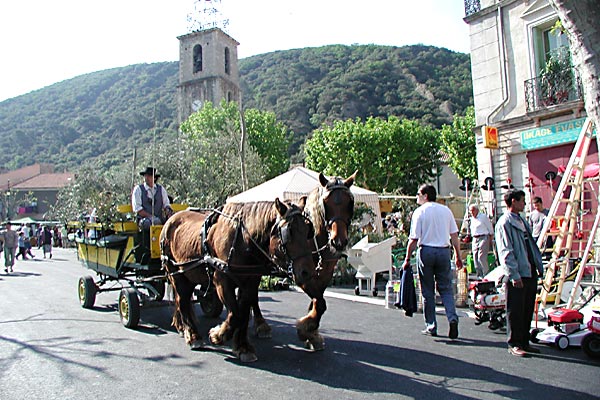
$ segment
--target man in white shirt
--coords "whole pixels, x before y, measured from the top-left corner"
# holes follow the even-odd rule
[[[436,285],[441,297],[449,324],[449,339],[456,339],[458,335],[458,316],[456,312],[452,283],[451,264],[451,244],[455,252],[456,269],[461,269],[463,265],[460,255],[460,243],[458,237],[458,228],[453,215],[449,208],[436,202],[437,194],[436,189],[430,185],[421,185],[417,194],[417,202],[420,206],[412,215],[408,246],[405,260],[403,264],[403,269],[407,269],[410,265],[410,258],[417,245],[417,264],[424,305],[424,314],[426,326],[422,333],[426,335],[437,336],[437,328],[435,304],[435,291]]]
[[[139,172],[144,178],[145,182],[135,187],[132,194],[132,206],[133,210],[137,215],[139,225],[144,230],[149,230],[150,226],[164,223],[173,212],[170,206],[170,203],[166,189],[156,182],[160,176],[153,167],[147,167],[145,171]]]
[[[470,231],[472,239],[472,252],[474,264],[476,271],[477,277],[481,279],[488,274],[489,270],[488,257],[489,250],[493,239],[494,230],[490,221],[486,214],[479,212],[479,208],[476,204],[472,204],[469,208],[471,216],[470,221]]]

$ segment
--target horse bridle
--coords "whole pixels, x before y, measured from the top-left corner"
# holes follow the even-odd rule
[[[330,229],[336,221],[341,221],[346,225],[346,229],[349,230],[352,216],[348,218],[344,218],[340,216],[335,216],[329,219],[326,218],[326,214],[325,199],[329,197],[334,191],[338,190],[336,196],[343,192],[348,193],[350,197],[350,205],[351,215],[353,214],[354,206],[354,197],[349,187],[345,185],[343,181],[337,176],[333,182],[328,184],[324,187],[327,191],[324,195],[321,191],[320,200],[321,212],[323,220],[326,222],[326,226],[328,237],[327,242],[321,247],[319,247],[316,233],[313,240],[314,240],[316,251],[312,253],[317,254],[319,258],[316,268],[317,273],[322,269],[322,265],[323,257],[322,253],[329,248],[331,242]],[[334,198],[334,202],[339,204],[342,201],[338,198]]]
[[[293,270],[293,265],[295,261],[305,257],[312,257],[312,252],[306,248],[306,251],[299,255],[294,257],[291,256],[287,250],[286,246],[291,237],[289,230],[293,218],[299,215],[303,218],[304,222],[309,225],[309,232],[307,240],[312,236],[314,237],[314,227],[310,218],[301,210],[296,208],[286,214],[283,218],[279,218],[276,223],[275,228],[276,229],[279,242],[278,248],[285,258],[285,264],[287,264],[287,272],[288,276],[294,277]],[[279,267],[279,265],[274,259],[273,263]],[[272,258],[277,259],[276,254]],[[282,227],[282,221],[284,222]]]
[[[340,191],[348,193],[350,197],[350,204],[351,214],[353,214],[354,202],[354,197],[351,191],[344,183],[339,177],[336,177],[334,182],[325,186],[325,189],[327,189],[327,194],[321,196],[322,207],[323,211],[323,218],[326,222],[328,233],[334,222],[340,221],[345,224],[347,229],[349,229],[351,222],[352,215],[347,219],[340,216],[335,216],[329,219],[326,219],[325,199],[328,198],[337,190],[336,197],[333,201],[338,205],[341,201],[339,197]]]

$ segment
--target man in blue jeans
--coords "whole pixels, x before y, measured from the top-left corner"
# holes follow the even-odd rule
[[[453,215],[449,208],[436,202],[437,194],[436,189],[430,185],[420,185],[417,195],[417,202],[420,206],[413,213],[406,256],[402,269],[407,269],[410,264],[410,257],[418,245],[417,264],[424,304],[424,314],[426,326],[422,333],[426,335],[437,336],[437,328],[435,304],[435,290],[436,284],[444,305],[449,325],[449,339],[456,339],[458,335],[458,316],[456,312],[452,283],[451,264],[451,245],[454,249],[457,270],[464,267],[460,255],[460,243],[458,237],[458,229]]]

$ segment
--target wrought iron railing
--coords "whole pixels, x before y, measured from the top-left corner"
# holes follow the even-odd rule
[[[467,17],[481,10],[481,7],[480,0],[464,0],[465,14]]]
[[[534,78],[524,81],[527,112],[533,112],[553,106],[571,101],[579,100],[583,99],[581,82],[580,78],[573,68],[567,68],[548,74],[543,74]]]

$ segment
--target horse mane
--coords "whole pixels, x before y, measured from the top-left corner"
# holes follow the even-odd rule
[[[227,203],[223,208],[222,213],[232,218],[238,219],[242,221],[248,233],[256,240],[260,243],[269,236],[271,228],[278,214],[274,206],[274,202],[260,201],[261,202],[238,203]]]
[[[316,234],[318,235],[326,231],[326,227],[324,203],[322,200],[324,195],[325,188],[318,186],[309,193],[306,203],[305,210],[310,217],[311,221],[313,224]]]

